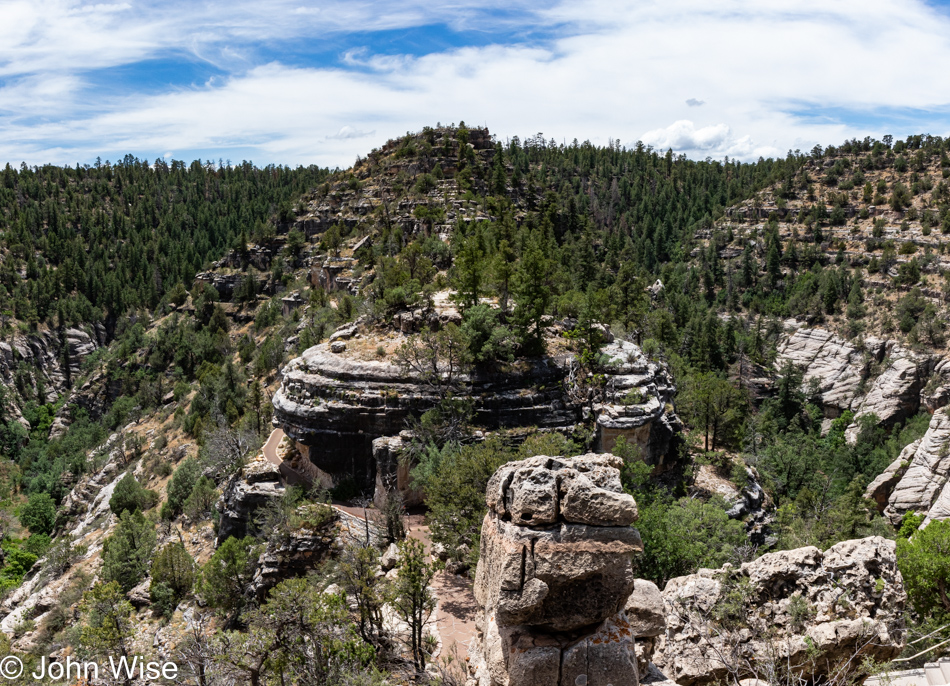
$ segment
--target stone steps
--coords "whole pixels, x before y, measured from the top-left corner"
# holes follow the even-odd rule
[[[950,683],[950,657],[945,657],[936,662],[925,664],[924,668],[887,673],[867,679],[863,686],[943,686]]]

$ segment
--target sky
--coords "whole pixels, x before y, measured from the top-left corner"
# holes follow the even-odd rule
[[[0,0],[0,164],[86,164],[131,154],[137,157],[345,167],[389,139],[439,123],[487,126],[500,140],[541,134],[560,143],[589,140],[598,145],[643,143],[697,159],[726,157],[752,160],[868,136],[950,135],[950,3],[909,0],[661,0],[429,0],[371,1],[236,0],[84,3],[71,0]]]

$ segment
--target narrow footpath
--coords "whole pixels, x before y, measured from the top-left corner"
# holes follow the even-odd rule
[[[454,653],[463,661],[468,658],[470,645],[475,635],[476,605],[472,589],[472,582],[469,578],[442,571],[435,576],[432,585],[438,599],[437,614],[437,626],[442,642],[441,656],[450,656]],[[431,553],[431,540],[422,515],[405,515],[405,525],[409,536],[422,542],[427,552]],[[285,435],[283,429],[275,428],[262,448],[266,460],[279,467],[282,461],[277,457],[277,448]],[[348,506],[341,503],[333,503],[333,507],[360,518],[365,518],[366,511],[361,507]]]

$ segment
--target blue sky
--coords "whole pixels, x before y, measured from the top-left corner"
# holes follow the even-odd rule
[[[950,134],[950,93],[944,76],[950,69],[950,12],[948,4],[913,0],[774,0],[767,2],[676,0],[626,2],[622,0],[397,2],[292,0],[211,2],[99,2],[4,0],[0,5],[0,162],[76,164],[124,156],[251,160],[261,164],[315,164],[344,167],[388,139],[438,122],[486,124],[500,139],[542,133],[557,140],[642,142],[695,157],[753,159],[869,135]]]

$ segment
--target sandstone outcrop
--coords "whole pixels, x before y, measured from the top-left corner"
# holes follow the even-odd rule
[[[713,683],[728,678],[767,680],[769,667],[790,662],[799,665],[803,682],[819,678],[856,652],[883,660],[897,656],[903,647],[905,593],[896,562],[894,542],[878,537],[842,542],[823,552],[814,547],[771,553],[735,569],[730,566],[669,580],[663,592],[667,623],[665,632],[659,639],[653,660],[668,677],[682,686]]]
[[[638,683],[636,640],[638,630],[647,639],[662,631],[659,605],[645,584],[638,588],[632,569],[632,553],[643,549],[638,532],[629,526],[638,517],[634,499],[621,491],[619,476],[620,460],[612,455],[590,454],[572,458],[540,456],[504,465],[492,476],[485,494],[489,509],[483,522],[480,557],[476,574],[475,596],[478,607],[473,663],[478,686],[600,686]],[[630,596],[644,600],[642,610],[627,611]]]
[[[272,398],[276,421],[296,444],[299,451],[334,482],[352,477],[363,489],[373,486],[382,466],[385,480],[398,481],[397,467],[388,443],[373,443],[377,439],[398,436],[410,416],[419,416],[439,403],[438,391],[395,363],[366,353],[377,348],[369,332],[357,333],[350,324],[337,339],[310,348],[284,367],[282,385]],[[609,450],[622,435],[652,464],[661,462],[680,423],[668,405],[675,390],[664,367],[647,359],[636,345],[622,340],[603,347],[607,384],[599,399],[572,390],[573,356],[567,355],[537,359],[505,370],[476,369],[462,380],[463,394],[474,402],[474,423],[486,429],[525,427],[569,430],[592,413],[598,432],[598,450]],[[404,497],[412,499],[411,490],[403,474]],[[332,346],[345,343],[342,349],[335,353]]]

